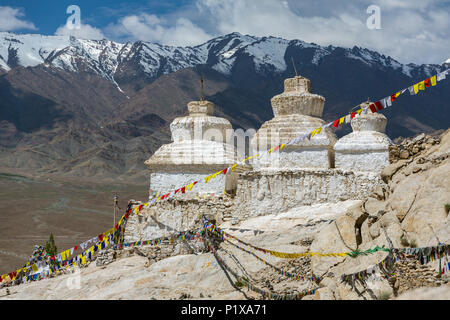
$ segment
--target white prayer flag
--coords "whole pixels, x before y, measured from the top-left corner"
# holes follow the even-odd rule
[[[440,81],[446,79],[446,71],[442,72],[438,74],[437,75],[437,81]]]
[[[392,106],[391,97],[387,97],[384,99],[387,105],[388,106]]]

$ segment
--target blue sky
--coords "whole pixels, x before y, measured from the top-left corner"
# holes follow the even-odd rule
[[[298,39],[323,45],[351,47],[355,45],[368,48],[393,57],[403,63],[441,63],[450,57],[450,0],[257,0],[148,0],[134,1],[74,0],[70,1],[62,0],[0,0],[0,31],[10,31],[20,33],[36,33],[48,35],[73,35],[80,38],[99,39],[105,38],[120,42],[141,40],[171,45],[198,45],[214,37],[233,32],[258,36],[275,36],[287,39]],[[69,5],[78,5],[81,12],[81,26],[76,30],[67,27],[66,22],[69,15],[65,12]],[[372,4],[379,8],[379,24],[377,28],[369,28],[367,22],[375,11],[367,11]]]

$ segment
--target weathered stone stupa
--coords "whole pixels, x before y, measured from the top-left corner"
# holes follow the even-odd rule
[[[386,117],[379,113],[372,113],[369,108],[368,113],[361,113],[361,115],[352,119],[351,124],[353,132],[341,138],[334,146],[335,152],[335,160],[336,168],[340,168],[355,171],[363,171],[380,172],[385,166],[389,165],[389,146],[392,142],[384,132],[386,127],[387,121]],[[366,102],[360,107],[367,107],[371,102]]]
[[[309,79],[299,76],[293,78],[289,78],[284,81],[284,92],[278,95],[274,96],[271,100],[274,116],[272,120],[265,122],[252,139],[252,147],[258,150],[258,152],[269,149],[299,136],[306,134],[319,127],[323,126],[326,123],[320,118],[323,113],[325,98],[319,95],[311,93],[311,83]],[[337,139],[333,131],[328,128],[324,128],[321,133],[308,140],[303,140],[297,143],[290,145],[286,145],[275,162],[273,158],[266,162],[260,161],[254,164],[254,169],[266,167],[282,169],[313,168],[334,168],[334,154],[333,146]]]
[[[192,101],[188,105],[189,116],[178,117],[171,123],[170,128],[173,142],[160,147],[145,163],[150,170],[150,189],[161,194],[182,187],[236,163],[237,157],[235,149],[232,145],[227,143],[232,135],[232,127],[229,121],[223,118],[212,116],[215,107],[211,101]],[[226,175],[220,175],[206,183],[200,183],[195,187],[196,193],[223,193],[224,189],[234,189],[236,182],[236,177],[234,173]]]

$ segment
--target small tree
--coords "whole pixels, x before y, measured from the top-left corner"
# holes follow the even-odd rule
[[[57,253],[57,248],[54,241],[53,235],[51,232],[49,239],[50,240],[46,242],[45,249],[46,253],[50,255],[51,256],[55,256]]]

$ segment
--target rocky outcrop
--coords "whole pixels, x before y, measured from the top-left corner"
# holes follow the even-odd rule
[[[364,250],[383,245],[387,247],[392,243],[395,248],[433,246],[440,242],[449,244],[450,236],[449,218],[450,186],[450,160],[448,159],[450,147],[450,130],[447,130],[441,137],[421,135],[413,139],[407,139],[399,146],[391,149],[391,164],[382,171],[381,176],[387,186],[375,189],[372,195],[363,201],[361,206],[354,206],[332,223],[323,227],[315,238],[311,245],[311,251],[325,251],[334,252],[354,250]],[[338,296],[342,299],[384,299],[418,287],[442,285],[448,281],[448,275],[439,275],[436,262],[421,266],[418,261],[410,259],[400,260],[395,264],[399,274],[389,279],[380,279],[368,286],[356,285],[353,289],[345,284],[336,284],[340,275],[361,271],[373,266],[384,259],[386,252],[380,252],[371,255],[354,258],[347,257],[328,261],[323,258],[313,257],[311,264],[312,272],[330,278],[334,285],[325,285],[329,290],[323,290],[316,294],[316,298],[331,297],[328,293],[330,289],[334,297]],[[400,157],[398,150],[407,151],[409,156]]]

